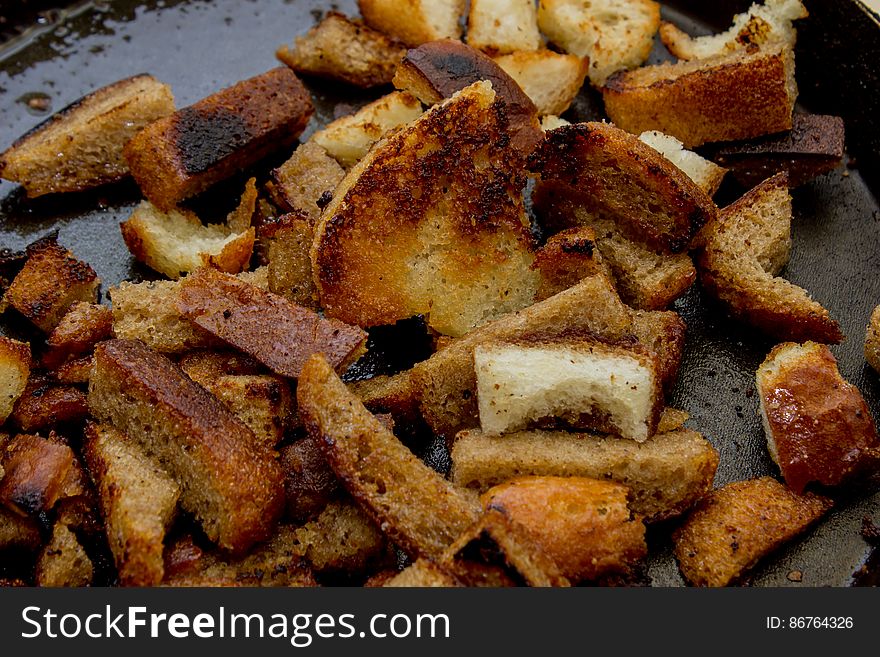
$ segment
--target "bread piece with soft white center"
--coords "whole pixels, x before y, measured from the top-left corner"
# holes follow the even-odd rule
[[[726,169],[704,158],[692,151],[685,149],[681,141],[671,136],[658,131],[645,131],[638,137],[641,141],[653,148],[685,173],[710,197],[716,192],[724,177]]]
[[[468,21],[467,41],[470,46],[489,52],[500,53],[535,50],[541,46],[541,37],[538,29],[536,10],[534,0],[471,0]]]

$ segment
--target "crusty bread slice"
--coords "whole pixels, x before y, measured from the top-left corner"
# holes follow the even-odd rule
[[[412,46],[441,39],[458,39],[461,35],[460,19],[465,11],[465,0],[407,0],[403,3],[398,0],[358,0],[358,6],[365,21],[372,28]]]
[[[129,170],[123,155],[123,147],[144,126],[174,112],[174,100],[169,86],[148,75],[137,75],[100,88],[58,112],[19,139],[0,156],[0,177],[21,183],[30,198],[50,193],[79,191],[118,180],[126,176]]]
[[[683,144],[676,138],[658,131],[647,131],[639,135],[639,139],[653,148],[685,173],[710,197],[714,195],[723,180],[726,170],[713,162],[704,158],[697,154],[684,148]]]
[[[94,575],[94,565],[74,532],[65,523],[56,521],[53,527],[51,537],[38,556],[35,571],[35,583],[41,587],[83,587],[91,585]]]
[[[567,110],[583,85],[588,69],[588,64],[586,60],[575,55],[558,53],[545,49],[528,51],[519,51],[496,57],[495,62],[516,81],[534,103],[540,116],[559,115]]]
[[[611,270],[598,250],[595,232],[587,226],[577,226],[562,231],[550,237],[538,251],[532,266],[540,272],[541,278],[535,301],[543,300],[573,286],[584,278],[597,274],[604,274],[610,280],[614,279]]]
[[[763,557],[804,531],[831,508],[832,500],[811,494],[797,495],[769,476],[729,484],[712,492],[701,501],[674,535],[676,556],[683,576],[691,585],[716,587],[725,586],[736,582]]]
[[[269,285],[269,291],[284,297],[293,303],[314,310],[319,310],[317,290],[313,281],[310,251],[314,236],[313,223],[309,218],[298,213],[289,213],[279,217],[273,222],[262,226],[260,240],[267,249]]]
[[[75,302],[46,339],[47,349],[41,358],[42,365],[48,369],[53,369],[70,360],[92,350],[96,343],[112,335],[112,312],[108,307],[97,304],[84,302]]]
[[[778,276],[790,256],[792,209],[786,174],[777,174],[722,210],[717,223],[706,234],[706,244],[699,258],[700,279],[705,290],[725,304],[735,316],[773,336],[785,340],[813,340],[834,343],[844,338],[837,323],[819,303],[811,299],[805,290]]]
[[[305,213],[311,224],[316,224],[320,217],[325,193],[332,198],[332,193],[344,177],[346,171],[316,141],[311,140],[298,146],[291,157],[278,168],[273,170],[267,188],[273,201],[280,208],[287,212]]]
[[[363,326],[388,324],[420,314],[426,314],[429,326],[441,333],[456,336],[508,312],[531,304],[537,287],[537,275],[531,268],[533,247],[521,191],[525,181],[524,156],[511,141],[520,126],[511,124],[504,100],[498,99],[489,82],[477,82],[427,112],[410,126],[389,136],[347,174],[321,218],[312,248],[313,274],[326,315]],[[534,131],[538,130],[536,116],[531,115]]]
[[[334,572],[354,573],[363,572],[367,567],[387,559],[389,553],[386,538],[377,525],[350,499],[330,502],[318,516],[295,530],[295,535],[300,545],[301,552],[315,571],[321,573]]]
[[[492,342],[476,345],[474,355],[480,422],[483,434],[499,435],[535,427],[564,426],[612,434],[642,442],[655,433],[663,405],[663,391],[655,357],[637,349],[604,344],[594,340],[572,337],[553,340],[525,340],[514,342]]]
[[[790,47],[781,42],[770,42],[760,49],[754,47],[691,62],[665,63],[616,74],[609,79],[602,91],[607,114],[617,126],[636,135],[649,130],[657,130],[680,139],[688,149],[710,142],[746,139],[791,129],[792,113],[797,94],[794,72],[794,56]]]
[[[313,112],[310,94],[292,71],[284,65],[240,82],[203,99],[147,126],[132,138],[125,147],[124,153],[132,174],[147,199],[163,211],[171,211],[181,201],[197,194],[255,163],[271,153],[291,147],[306,126]]]
[[[0,424],[3,424],[12,412],[15,403],[25,390],[30,373],[31,363],[31,357],[30,344],[0,336]]]
[[[538,8],[538,25],[549,40],[567,52],[589,60],[591,82],[597,86],[603,85],[608,76],[616,71],[641,65],[648,57],[652,48],[654,37],[660,25],[660,4],[651,0],[595,0],[589,3],[578,0],[540,0]]]
[[[865,343],[865,357],[868,363],[880,374],[880,305],[874,309],[871,316],[866,334]]]
[[[112,423],[160,464],[181,486],[181,506],[197,518],[209,539],[230,551],[242,553],[256,542],[269,537],[284,505],[283,475],[270,449],[257,445],[251,431],[216,398],[190,379],[177,365],[137,341],[111,340],[99,344],[95,351],[95,367],[89,383],[89,407],[98,420]]]
[[[109,426],[90,423],[87,428],[83,452],[97,490],[108,541],[122,586],[155,586],[162,581],[164,570],[163,554],[165,533],[174,515],[180,493],[180,486],[140,450],[138,446],[125,435]]]
[[[287,503],[285,518],[293,522],[300,523],[317,516],[332,500],[340,497],[342,492],[341,484],[327,462],[318,443],[308,436],[279,448],[280,462],[284,472]]]
[[[341,165],[346,168],[350,168],[363,158],[374,144],[390,131],[410,123],[418,118],[424,111],[418,99],[409,93],[397,91],[382,97],[366,105],[353,114],[339,118],[311,136],[310,140],[320,146]]]
[[[608,480],[627,486],[632,490],[630,509],[652,523],[680,515],[711,489],[719,459],[718,452],[698,433],[684,428],[657,435],[642,443],[620,438],[593,434],[539,431],[521,432],[498,437],[488,436],[477,430],[460,432],[451,450],[452,464],[451,480],[458,485],[483,492],[492,487],[519,476],[572,476]]]
[[[362,88],[367,88],[390,83],[398,64],[406,49],[398,42],[358,21],[354,21],[339,12],[331,11],[304,35],[296,38],[292,49],[285,45],[279,48],[276,53],[277,58],[296,72],[308,74],[346,82]]]
[[[723,54],[752,45],[761,45],[773,40],[782,40],[794,49],[796,38],[796,30],[791,21],[808,17],[807,10],[800,0],[766,0],[763,4],[754,3],[747,11],[734,16],[732,26],[722,33],[698,37],[692,37],[670,22],[663,22],[660,28],[660,37],[664,44],[674,56],[681,60],[704,59],[711,56]]]
[[[812,481],[826,486],[837,486],[859,475],[869,475],[880,471],[880,440],[869,409],[860,391],[841,377],[835,359],[826,345],[810,342],[802,344],[784,343],[776,346],[757,370],[756,379],[762,417],[770,454],[779,467],[787,485],[799,494]]]
[[[542,40],[538,29],[536,8],[534,0],[471,0],[467,23],[467,41],[470,46],[485,51],[496,54],[536,50],[541,46]]]

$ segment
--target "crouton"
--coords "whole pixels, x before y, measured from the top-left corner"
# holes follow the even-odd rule
[[[420,558],[381,586],[393,588],[459,587],[465,586],[445,569],[430,559]]]
[[[5,292],[4,298],[10,305],[44,332],[48,333],[52,331],[75,301],[95,302],[100,281],[95,272],[88,264],[76,259],[72,253],[57,243],[57,232],[27,246],[28,259]]]
[[[254,543],[267,538],[283,508],[283,475],[270,450],[257,445],[253,433],[220,402],[170,361],[137,341],[111,340],[99,344],[95,351],[95,367],[89,383],[89,406],[96,419],[113,424],[152,457],[181,485],[180,505],[199,520],[208,537],[230,551],[241,553]]]
[[[793,52],[788,46],[775,42],[760,49],[750,48],[691,62],[665,63],[613,75],[602,90],[606,113],[618,127],[636,135],[649,130],[657,130],[677,138],[689,149],[710,142],[746,139],[791,129],[792,111],[797,94]]]
[[[32,374],[22,394],[15,403],[10,419],[17,427],[26,432],[37,432],[60,424],[80,422],[88,415],[87,397],[77,387],[70,385],[56,385],[48,376]]]
[[[350,573],[361,572],[368,566],[376,563],[388,556],[388,545],[382,532],[372,520],[352,501],[331,501],[316,518],[295,530],[295,535],[300,543],[303,554],[315,571],[321,573],[337,571]]]
[[[592,581],[613,573],[628,573],[635,564],[646,556],[645,527],[641,519],[632,516],[627,503],[628,489],[620,484],[577,477],[521,477],[492,488],[480,497],[485,510],[496,510],[522,527],[526,533],[557,566],[561,574],[572,582]]]
[[[779,467],[787,485],[800,494],[809,483],[816,482],[825,486],[837,486],[859,475],[868,475],[880,470],[880,440],[868,406],[858,389],[844,380],[838,370],[836,361],[827,346],[811,342],[803,344],[786,343],[775,346],[757,371],[756,378],[762,417],[770,454]]]
[[[279,207],[287,212],[296,212],[305,214],[313,226],[319,220],[323,206],[319,205],[327,193],[331,195],[345,174],[344,169],[316,142],[311,140],[298,147],[287,161],[271,173],[271,181],[266,185],[272,199]]]
[[[724,168],[684,148],[682,143],[676,138],[657,131],[647,131],[639,135],[639,139],[656,150],[681,170],[688,175],[707,196],[712,197],[720,185],[726,172]]]
[[[194,381],[201,383],[227,375],[257,375],[265,373],[265,368],[257,361],[251,357],[236,351],[228,350],[196,350],[186,354],[180,358],[179,365]]]
[[[831,500],[813,494],[797,495],[772,478],[764,477],[730,484],[714,491],[703,499],[674,534],[676,556],[683,576],[691,585],[718,587],[735,583],[763,557],[804,531],[827,512],[833,506]]]
[[[686,331],[686,325],[680,316],[674,311],[636,311],[631,313],[632,325],[632,333],[639,343],[654,354],[659,367],[661,380],[666,393],[670,395],[678,377],[678,372],[684,350]]]
[[[778,174],[760,185],[720,212],[718,223],[706,234],[706,245],[698,261],[701,283],[707,292],[718,299],[738,318],[779,339],[796,341],[809,340],[833,343],[842,341],[843,335],[836,321],[831,318],[827,310],[811,298],[805,290],[777,276],[790,257],[792,207],[785,174]]]
[[[529,428],[559,425],[613,434],[643,442],[655,433],[663,405],[663,392],[655,357],[633,346],[608,345],[587,337],[573,336],[546,340],[541,338],[479,344],[473,349],[480,423],[483,432],[488,435],[499,435]]]
[[[583,85],[588,69],[587,61],[574,55],[556,53],[545,49],[525,52],[516,52],[494,58],[495,62],[514,79],[534,103],[540,116],[559,115],[567,110]]]
[[[353,114],[336,120],[314,134],[310,140],[321,147],[341,165],[346,168],[350,168],[363,158],[374,144],[390,131],[410,123],[419,117],[423,112],[422,106],[418,99],[408,93],[396,91],[368,104]]]
[[[313,281],[310,255],[310,251],[314,235],[313,225],[309,218],[297,213],[289,213],[277,218],[275,222],[264,225],[260,240],[268,244],[268,262],[269,290],[300,306],[315,310],[319,309],[317,290]]]
[[[93,356],[91,354],[68,361],[50,373],[50,375],[54,380],[63,385],[83,384],[88,383],[93,363]]]
[[[537,15],[534,0],[471,0],[467,23],[467,41],[470,46],[495,54],[537,50],[542,42],[537,23]]]
[[[25,390],[30,372],[31,362],[30,344],[0,336],[0,424],[3,424],[12,412],[15,403]]]
[[[868,363],[880,374],[880,305],[873,310],[868,327],[865,340],[865,357]]]
[[[684,424],[689,418],[689,413],[683,410],[669,407],[664,409],[658,424],[657,433],[668,433],[682,428]]]
[[[166,531],[174,515],[180,492],[178,484],[141,451],[137,445],[112,427],[90,423],[87,428],[84,455],[97,490],[108,541],[119,575],[119,582],[125,586],[154,586],[161,582],[164,574],[163,545]]]
[[[549,40],[567,52],[582,58],[588,58],[590,64],[589,73],[591,82],[598,87],[604,84],[609,75],[621,69],[638,67],[647,59],[652,49],[654,37],[660,25],[660,5],[650,0],[603,0],[591,2],[583,2],[579,0],[540,0],[538,4],[538,25]]]
[[[418,396],[413,382],[412,370],[406,370],[394,375],[381,375],[369,379],[356,381],[348,383],[349,388],[372,413],[386,413],[405,423],[411,423],[419,419]]]
[[[572,476],[613,481],[631,488],[630,509],[648,522],[655,522],[680,515],[711,489],[719,459],[718,453],[699,433],[685,429],[655,435],[643,443],[620,438],[592,434],[538,431],[514,433],[499,437],[487,436],[476,430],[459,433],[451,451],[452,467],[451,480],[458,485],[483,492],[494,486],[519,476]]]
[[[150,124],[134,136],[125,147],[124,153],[132,174],[147,199],[162,211],[171,211],[181,201],[205,190],[216,183],[257,162],[272,152],[290,147],[303,131],[313,112],[310,95],[295,74],[287,67],[278,67],[258,76],[245,80]]]
[[[32,551],[38,549],[42,542],[38,521],[32,518],[21,516],[0,506],[0,552],[13,549]]]
[[[39,555],[36,566],[35,578],[37,586],[46,587],[83,587],[91,584],[94,576],[94,566],[73,531],[63,523],[55,522],[50,540],[43,548]]]
[[[19,139],[0,156],[0,177],[22,183],[29,198],[51,193],[80,191],[122,179],[128,174],[128,166],[123,156],[123,147],[143,127],[174,112],[174,100],[170,88],[149,75],[137,75],[100,88],[58,112]]]
[[[672,23],[663,22],[659,29],[661,39],[670,52],[680,60],[704,59],[713,56],[727,53],[753,45],[760,46],[774,40],[781,40],[793,49],[796,41],[796,30],[791,22],[808,16],[807,10],[800,0],[765,0],[764,4],[753,3],[748,10],[733,17],[733,24],[726,32],[699,37],[691,37]]]
[[[440,39],[458,39],[462,35],[459,21],[465,10],[465,0],[407,0],[403,3],[398,0],[358,0],[358,6],[365,21],[369,26],[410,46],[417,46],[423,43]]]
[[[285,517],[289,520],[297,522],[307,520],[317,515],[341,492],[341,487],[335,474],[328,464],[317,442],[307,436],[280,449],[280,462],[284,475],[284,483],[287,503]]]
[[[541,280],[535,299],[537,301],[543,300],[571,287],[584,278],[597,274],[606,275],[609,280],[613,279],[612,272],[597,248],[595,232],[589,227],[581,226],[564,230],[550,237],[544,246],[539,249],[532,266],[540,272]]]
[[[98,304],[83,302],[75,302],[46,339],[47,349],[41,359],[43,366],[49,369],[55,369],[70,360],[92,350],[94,345],[112,335],[112,313],[110,309]]]
[[[322,355],[315,355],[305,365],[297,386],[297,398],[302,420],[313,440],[318,441],[328,462],[347,490],[394,542],[411,555],[437,558],[478,516],[478,506],[472,498],[455,487],[423,463],[372,415],[345,386]]]
[[[259,196],[256,186],[256,178],[252,177],[247,180],[238,205],[227,215],[226,222],[227,229],[232,233],[244,233],[250,228],[254,220]]]
[[[541,118],[541,126],[543,131],[546,132],[572,124],[567,120],[558,116],[552,115],[548,115]]]
[[[521,193],[526,174],[518,166],[524,157],[510,142],[509,119],[489,82],[477,82],[431,110],[407,128],[388,137],[347,174],[321,218],[312,248],[313,274],[326,315],[363,326],[387,324],[424,313],[430,326],[438,332],[454,336],[532,302],[537,286],[537,274],[530,269],[534,250]]]
[[[183,281],[176,303],[178,311],[198,326],[260,361],[275,373],[285,377],[297,378],[304,363],[314,353],[323,353],[335,368],[343,371],[363,353],[367,335],[363,330],[332,319],[326,319],[307,309],[292,304],[285,299],[209,268],[201,268]]]

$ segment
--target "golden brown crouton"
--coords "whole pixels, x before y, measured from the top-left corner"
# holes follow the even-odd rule
[[[19,139],[0,156],[0,177],[22,183],[30,198],[50,193],[78,191],[121,179],[128,174],[128,166],[123,156],[123,146],[144,126],[174,112],[174,101],[170,88],[149,75],[138,75],[103,87],[82,98],[58,112]]]
[[[832,506],[831,500],[811,494],[797,495],[772,478],[765,477],[729,484],[714,491],[701,501],[674,535],[676,557],[683,575],[690,584],[697,586],[726,586],[737,581],[763,557],[802,532],[827,512]]]
[[[459,21],[465,10],[465,0],[384,0],[358,0],[359,11],[369,26],[385,34],[395,38],[411,46],[417,46],[423,43],[440,39],[457,39],[462,35]]]
[[[50,374],[58,383],[67,385],[76,384],[88,383],[93,363],[93,356],[90,354],[85,356],[73,359],[55,369]]]
[[[559,115],[568,109],[583,85],[588,69],[588,61],[574,55],[563,54],[544,49],[524,52],[516,52],[494,58],[495,62],[514,79],[534,103],[540,116]]]
[[[866,335],[865,342],[865,357],[868,363],[880,374],[880,305],[874,309],[871,316]]]
[[[17,427],[26,432],[35,432],[61,424],[79,422],[88,415],[88,406],[85,394],[73,385],[56,385],[45,375],[32,374],[24,391],[15,404],[10,418]]]
[[[254,220],[258,202],[259,195],[256,186],[256,178],[252,177],[247,180],[238,205],[227,215],[226,222],[228,230],[232,233],[244,233],[250,228]]]
[[[637,135],[648,130],[657,130],[680,139],[687,149],[709,142],[745,139],[790,129],[792,124],[792,112],[797,93],[794,75],[794,56],[788,45],[774,43],[760,49],[751,48],[692,62],[666,63],[619,73],[610,78],[603,89],[603,97],[607,114],[618,127]]]
[[[283,447],[279,450],[281,467],[284,473],[284,483],[287,503],[285,516],[289,521],[299,522],[309,519],[321,512],[327,504],[341,492],[341,487],[335,474],[327,462],[317,442],[310,437],[306,437]]]
[[[678,372],[684,350],[686,331],[686,325],[680,316],[674,311],[636,311],[631,313],[632,323],[632,332],[640,344],[654,353],[661,370],[660,374],[665,392],[670,394],[678,378]]]
[[[48,349],[41,358],[44,368],[53,369],[74,358],[92,350],[94,345],[112,335],[112,312],[108,307],[86,302],[75,302],[50,334],[46,341]]]
[[[0,506],[0,551],[11,549],[34,551],[40,546],[42,541],[37,520],[19,515]]]
[[[354,21],[335,11],[330,11],[323,20],[302,36],[296,38],[293,47],[281,46],[276,53],[278,59],[297,72],[343,81],[364,88],[389,84],[405,49],[401,44],[358,21]]]
[[[317,572],[340,571],[350,573],[363,571],[367,566],[375,563],[388,556],[387,545],[385,537],[376,524],[351,500],[344,501],[331,501],[316,518],[295,530],[295,535],[300,544],[303,555]]]
[[[37,560],[35,577],[37,585],[43,587],[83,587],[91,584],[94,574],[94,566],[76,536],[67,525],[61,522],[55,522],[50,540],[44,547]]]
[[[859,475],[869,475],[880,470],[880,440],[868,406],[858,388],[845,381],[838,370],[836,361],[827,346],[811,342],[802,344],[786,343],[776,346],[757,370],[756,379],[762,416],[770,454],[779,467],[787,485],[799,494],[812,481],[826,486],[836,486]]]
[[[348,384],[349,388],[372,413],[386,413],[405,423],[412,422],[419,418],[418,395],[414,385],[412,370],[406,370],[394,375],[382,375],[364,380],[355,381]]]
[[[57,234],[52,234],[26,247],[28,258],[24,266],[11,283],[4,296],[5,300],[20,313],[47,334],[52,331],[75,301],[95,302],[100,281],[95,272],[88,264],[76,259],[72,253],[57,243]]]
[[[332,193],[345,175],[345,171],[320,145],[312,140],[297,147],[292,156],[278,168],[273,170],[267,188],[274,202],[285,211],[304,213],[313,226],[319,220],[323,206],[319,205],[328,193],[332,198]]]
[[[317,290],[313,281],[310,255],[310,251],[314,235],[313,224],[309,218],[297,213],[290,213],[278,217],[276,221],[264,225],[261,234],[261,240],[264,244],[268,243],[268,262],[269,290],[286,298],[293,303],[314,310],[319,310]]]
[[[542,42],[537,23],[537,14],[534,0],[471,0],[467,24],[467,41],[470,46],[485,51],[497,54],[537,50]]]
[[[597,274],[606,275],[611,281],[612,277],[610,269],[597,249],[595,232],[589,227],[581,226],[564,230],[550,237],[544,246],[538,250],[533,265],[541,274],[541,281],[536,296],[536,301],[543,300],[571,287],[584,278]]]
[[[132,174],[146,197],[161,210],[170,211],[181,201],[205,190],[214,184],[253,164],[272,152],[290,147],[302,132],[313,112],[310,95],[295,74],[287,67],[279,67],[257,76],[237,83],[167,117],[152,123],[142,130],[126,145],[124,153]]]
[[[209,268],[201,268],[183,281],[176,303],[178,311],[198,326],[255,358],[279,375],[297,379],[303,365],[312,354],[323,353],[336,369],[343,371],[363,353],[367,334],[362,330],[333,319],[326,319],[307,309],[293,304],[281,297]]]
[[[270,450],[257,445],[252,432],[220,402],[170,361],[137,341],[111,340],[99,344],[95,352],[95,368],[89,382],[89,405],[94,416],[100,420],[110,422],[161,464],[182,487],[181,505],[199,520],[208,537],[230,551],[241,553],[254,543],[268,537],[283,508],[283,475]]]
[[[298,382],[297,396],[301,417],[313,440],[318,441],[330,465],[348,491],[396,544],[412,555],[438,557],[478,516],[478,508],[473,499],[452,485],[422,462],[373,416],[345,386],[322,356],[316,354],[306,364]]]
[[[164,571],[163,546],[166,531],[174,515],[180,492],[178,484],[141,451],[139,447],[125,435],[106,425],[90,424],[87,428],[84,455],[97,490],[108,541],[119,575],[120,583],[125,586],[154,586],[162,581]]]
[[[430,559],[421,558],[381,585],[387,587],[409,588],[416,587],[422,588],[431,587],[460,587],[464,585],[445,569]]]
[[[0,336],[0,424],[3,424],[12,412],[15,403],[25,390],[30,372],[31,360],[30,344]]]

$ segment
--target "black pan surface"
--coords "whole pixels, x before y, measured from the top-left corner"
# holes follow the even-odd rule
[[[147,0],[87,3],[65,13],[58,24],[38,27],[0,50],[0,150],[50,114],[94,89],[136,73],[147,72],[172,85],[178,106],[185,106],[217,90],[275,66],[274,48],[307,30],[331,4],[317,0]],[[810,291],[839,320],[848,340],[832,348],[844,376],[862,390],[876,419],[880,419],[880,378],[863,362],[862,343],[870,310],[880,302],[880,211],[876,197],[880,176],[880,85],[876,64],[880,59],[880,26],[870,13],[855,2],[815,0],[807,3],[812,17],[800,23],[797,62],[802,110],[843,115],[847,126],[848,163],[794,192],[794,251],[783,275]],[[778,474],[767,453],[755,395],[754,372],[774,344],[765,337],[736,323],[704,298],[698,284],[673,306],[688,323],[687,349],[671,403],[690,412],[689,426],[704,433],[722,454],[716,485],[766,474]],[[0,181],[0,247],[18,249],[58,227],[61,242],[94,267],[107,287],[122,280],[150,278],[152,274],[131,260],[117,227],[138,201],[138,191],[130,181],[88,193],[27,201],[17,186]],[[845,586],[877,580],[880,569],[860,531],[865,516],[880,520],[880,493],[852,491],[839,495],[836,509],[816,528],[761,564],[750,580],[755,586]],[[411,326],[401,331],[375,331],[376,353],[358,367],[354,375],[393,370],[424,353],[428,342]],[[663,15],[697,35],[727,27],[731,15],[746,8],[750,2],[691,2],[668,2]],[[372,97],[342,86],[309,79],[318,110],[308,133]],[[660,527],[649,535],[652,551],[647,573],[655,586],[682,586],[668,538],[669,527]],[[601,98],[586,89],[565,116],[573,121],[603,117]],[[439,444],[416,446],[430,462],[442,470],[448,458]],[[20,336],[25,328],[8,315],[0,321],[1,332]],[[744,191],[727,182],[716,201],[726,204]],[[355,0],[341,0],[331,7],[356,14]],[[27,102],[34,97],[49,99],[49,109],[40,111]],[[403,356],[386,347],[391,342],[400,346],[402,333],[408,336]],[[669,58],[660,44],[651,56],[653,61]]]

